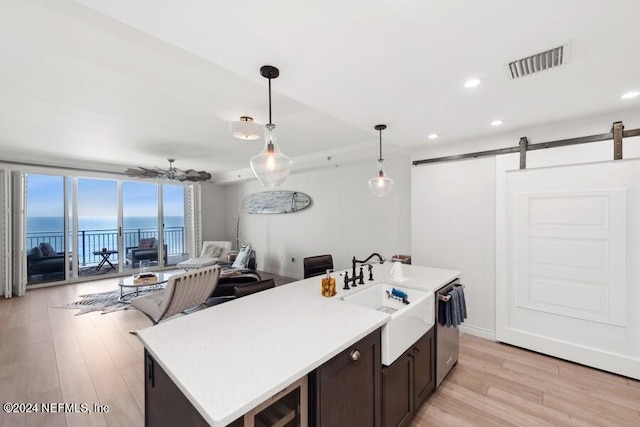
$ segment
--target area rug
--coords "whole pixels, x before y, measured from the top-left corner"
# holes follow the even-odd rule
[[[54,308],[61,308],[80,309],[76,316],[92,312],[101,311],[101,315],[121,310],[125,310],[131,308],[129,301],[136,296],[135,293],[125,294],[121,301],[117,300],[120,296],[120,290],[89,294],[79,295],[80,300],[69,303]],[[143,295],[163,289],[164,285],[158,285],[158,288],[144,288],[139,291],[139,295]]]

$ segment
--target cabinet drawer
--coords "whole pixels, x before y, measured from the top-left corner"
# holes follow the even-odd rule
[[[413,400],[414,372],[414,360],[407,352],[401,356],[391,365],[382,369],[382,388],[383,398],[382,411],[383,427],[389,427],[404,426],[408,424],[413,415],[414,404]]]
[[[434,337],[434,327],[419,339],[403,354],[390,365],[382,369],[382,418],[384,427],[403,427],[409,424],[413,416],[419,407],[431,394],[435,390]]]
[[[321,426],[354,425],[364,425],[374,427],[381,426],[381,372],[380,331],[379,329],[339,354],[312,373],[313,402],[310,406],[314,408],[312,416],[314,425]]]
[[[431,395],[435,388],[435,361],[434,357],[435,351],[435,343],[434,328],[432,327],[426,334],[417,341],[411,350],[414,360],[414,397],[416,409]]]

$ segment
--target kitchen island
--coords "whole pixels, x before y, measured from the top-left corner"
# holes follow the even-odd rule
[[[321,297],[321,276],[295,282],[216,306],[139,331],[138,334],[148,352],[208,424],[224,427],[291,384],[301,379],[347,348],[383,326],[390,318],[388,314],[341,301],[342,297],[379,283],[395,284],[389,276],[389,263],[373,267],[374,282],[365,280],[365,284],[347,291],[342,290],[342,279],[336,273],[338,294],[332,298]],[[398,285],[432,292],[459,276],[459,272],[423,267],[403,265],[404,275],[408,278]]]

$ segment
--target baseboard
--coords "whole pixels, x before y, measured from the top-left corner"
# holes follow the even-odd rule
[[[501,334],[501,338],[504,337],[504,343],[573,362],[605,371],[640,380],[640,360],[636,357],[613,353],[600,348],[589,347],[585,345],[568,342],[519,330],[506,328]]]
[[[495,331],[488,330],[483,328],[475,327],[477,326],[465,325],[463,324],[459,326],[459,329],[462,333],[471,335],[490,340],[496,342],[496,336]]]

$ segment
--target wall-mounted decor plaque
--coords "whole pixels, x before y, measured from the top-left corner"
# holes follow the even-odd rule
[[[309,196],[303,193],[291,191],[266,191],[245,196],[242,203],[241,209],[245,212],[252,214],[278,214],[295,212],[306,208],[311,205],[311,200]]]

